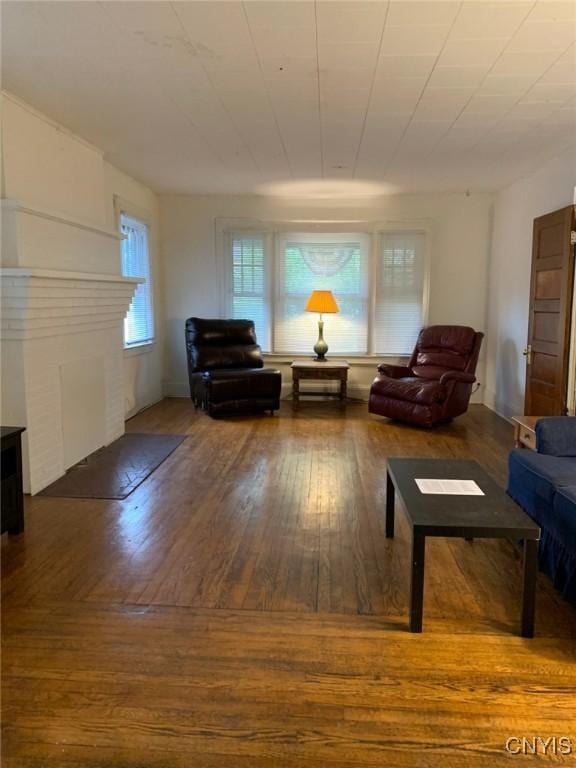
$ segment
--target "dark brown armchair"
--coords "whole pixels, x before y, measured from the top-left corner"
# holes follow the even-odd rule
[[[281,373],[275,369],[265,368],[260,348],[257,344],[254,323],[250,320],[239,320],[205,319],[194,317],[186,320],[185,330],[189,380],[191,397],[196,407],[203,407],[211,417],[226,412],[277,410],[280,404],[281,384]]]
[[[378,367],[379,375],[371,386],[369,401],[370,413],[427,427],[431,427],[440,422],[449,420],[466,412],[474,383],[476,382],[475,371],[484,334],[466,326],[431,326],[421,331],[410,360],[407,366],[382,364]]]

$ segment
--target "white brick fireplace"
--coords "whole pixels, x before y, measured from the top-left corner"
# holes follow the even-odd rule
[[[2,424],[26,426],[24,447],[25,491],[35,494],[63,474],[68,468],[98,448],[111,442],[124,433],[124,388],[122,324],[138,281],[113,275],[22,267],[2,267],[1,345],[2,349]]]
[[[2,92],[2,171],[0,175],[1,253],[0,335],[1,357],[0,423],[26,427],[23,438],[26,490],[35,494],[88,454],[123,434],[126,410],[141,408],[161,397],[161,343],[126,354],[123,348],[123,320],[138,282],[121,277],[121,239],[118,217],[122,205],[133,206],[150,224],[152,270],[157,277],[157,200],[152,192],[105,161],[102,151],[12,95]]]

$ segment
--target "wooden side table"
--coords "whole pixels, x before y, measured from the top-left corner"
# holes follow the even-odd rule
[[[293,403],[298,405],[301,395],[332,397],[336,397],[345,402],[347,395],[347,380],[349,365],[346,361],[332,361],[320,362],[312,360],[298,360],[291,363],[293,386]],[[300,381],[303,379],[318,380],[338,380],[340,384],[339,392],[311,391],[306,391],[302,392],[300,389]]]
[[[19,427],[3,427],[1,429],[1,530],[3,534],[6,530],[11,534],[20,534],[24,529],[23,481],[22,476],[21,441],[21,436],[25,428]]]
[[[532,450],[536,450],[536,445],[535,424],[543,417],[537,416],[528,416],[520,415],[512,417],[512,421],[514,425],[514,440],[516,448],[527,448]]]

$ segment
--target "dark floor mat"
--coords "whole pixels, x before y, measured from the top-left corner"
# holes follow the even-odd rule
[[[40,496],[77,498],[124,499],[133,491],[185,440],[186,436],[176,435],[127,433],[109,445],[91,454],[86,461],[73,467],[64,475],[39,493]]]

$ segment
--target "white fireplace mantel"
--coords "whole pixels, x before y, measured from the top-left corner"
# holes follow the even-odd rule
[[[0,268],[1,287],[0,330],[2,365],[1,409],[3,423],[25,426],[24,441],[24,482],[26,492],[36,493],[61,475],[76,462],[120,436],[124,431],[123,322],[140,279],[109,274],[10,266]]]
[[[117,275],[88,273],[25,267],[0,267],[1,289],[1,311],[0,338],[4,340],[21,340],[88,331],[119,325],[126,314],[136,287],[143,280],[139,278],[128,278]]]

